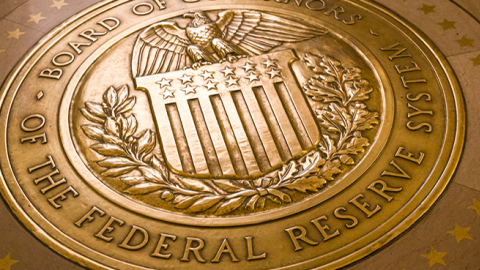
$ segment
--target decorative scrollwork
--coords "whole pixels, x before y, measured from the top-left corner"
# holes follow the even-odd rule
[[[228,214],[242,207],[250,211],[263,210],[268,200],[278,204],[293,202],[290,192],[317,192],[329,181],[333,181],[335,175],[340,174],[346,167],[355,164],[354,156],[365,151],[370,141],[362,135],[362,131],[370,129],[379,123],[378,113],[368,111],[365,104],[358,102],[369,98],[373,88],[367,80],[361,78],[361,70],[357,68],[344,69],[339,61],[331,57],[307,54],[304,59],[305,63],[317,75],[308,80],[304,87],[305,94],[315,101],[324,104],[323,108],[316,111],[317,117],[322,126],[322,139],[317,148],[297,160],[291,160],[281,168],[263,177],[254,180],[248,179],[200,179],[185,177],[171,172],[161,159],[152,153],[156,146],[156,135],[152,130],[137,131],[138,124],[137,119],[131,111],[136,103],[136,96],[130,96],[128,87],[124,85],[117,89],[111,87],[103,93],[103,103],[85,102],[85,107],[81,109],[83,116],[96,125],[90,124],[81,127],[86,136],[97,142],[89,147],[106,158],[96,163],[107,170],[100,172],[101,176],[118,178],[130,187],[122,191],[127,194],[138,195],[157,193],[162,199],[187,213],[207,213],[218,216]]]

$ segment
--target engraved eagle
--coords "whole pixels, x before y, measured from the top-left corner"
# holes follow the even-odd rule
[[[328,32],[325,28],[298,22],[271,14],[248,10],[227,10],[218,13],[218,20],[212,21],[203,11],[193,11],[186,13],[183,17],[192,19],[185,28],[181,28],[175,21],[161,22],[151,25],[139,35],[133,51],[132,68],[134,77],[144,76],[163,73],[182,69],[188,67],[197,68],[204,65],[225,61],[231,62],[243,57],[264,54],[286,42],[298,42],[307,40],[317,36],[324,35]]]

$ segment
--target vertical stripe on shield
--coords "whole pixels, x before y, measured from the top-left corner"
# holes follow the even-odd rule
[[[236,108],[239,115],[253,151],[254,155],[259,167],[261,172],[264,172],[271,168],[271,166],[265,151],[264,145],[263,145],[255,125],[254,121],[250,112],[247,104],[241,91],[240,90],[236,91],[232,91],[231,94]]]
[[[312,142],[302,120],[299,115],[297,111],[289,93],[286,87],[284,82],[279,82],[274,84],[277,93],[286,112],[291,124],[294,128],[294,131],[303,149],[306,149],[312,145]]]
[[[220,128],[221,134],[225,140],[225,144],[231,157],[231,161],[233,165],[234,169],[236,175],[241,176],[247,176],[248,172],[240,149],[236,138],[221,98],[218,94],[212,95],[210,97],[211,104]]]
[[[210,174],[217,177],[222,175],[222,173],[213,142],[212,143],[211,135],[207,127],[204,116],[203,112],[198,99],[189,99],[188,102],[193,119],[196,130],[200,141]]]
[[[171,128],[173,132],[173,136],[177,147],[177,152],[179,155],[182,167],[185,172],[193,174],[195,173],[195,170],[192,159],[183,127],[181,123],[180,115],[179,114],[178,109],[175,103],[165,105],[168,117],[171,124]]]

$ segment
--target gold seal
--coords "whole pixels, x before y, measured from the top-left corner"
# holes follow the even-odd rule
[[[20,220],[41,240],[66,257],[93,269],[275,269],[336,269],[366,256],[402,233],[424,214],[444,190],[459,160],[464,138],[464,109],[460,88],[449,65],[433,44],[418,30],[378,4],[365,1],[296,0],[292,1],[230,1],[178,0],[172,1],[104,1],[75,16],[48,35],[25,56],[8,78],[2,89],[1,120],[5,143],[1,150],[2,194]]]

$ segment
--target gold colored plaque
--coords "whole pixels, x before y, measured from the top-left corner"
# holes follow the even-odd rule
[[[0,152],[2,178],[0,191],[18,218],[42,241],[66,257],[93,269],[337,269],[370,254],[406,230],[427,211],[445,188],[459,160],[464,138],[464,108],[460,89],[451,68],[435,46],[414,27],[383,7],[369,1],[297,0],[293,1],[161,0],[129,1],[120,0],[102,2],[75,16],[45,37],[24,57],[3,85],[1,100],[2,145]]]

